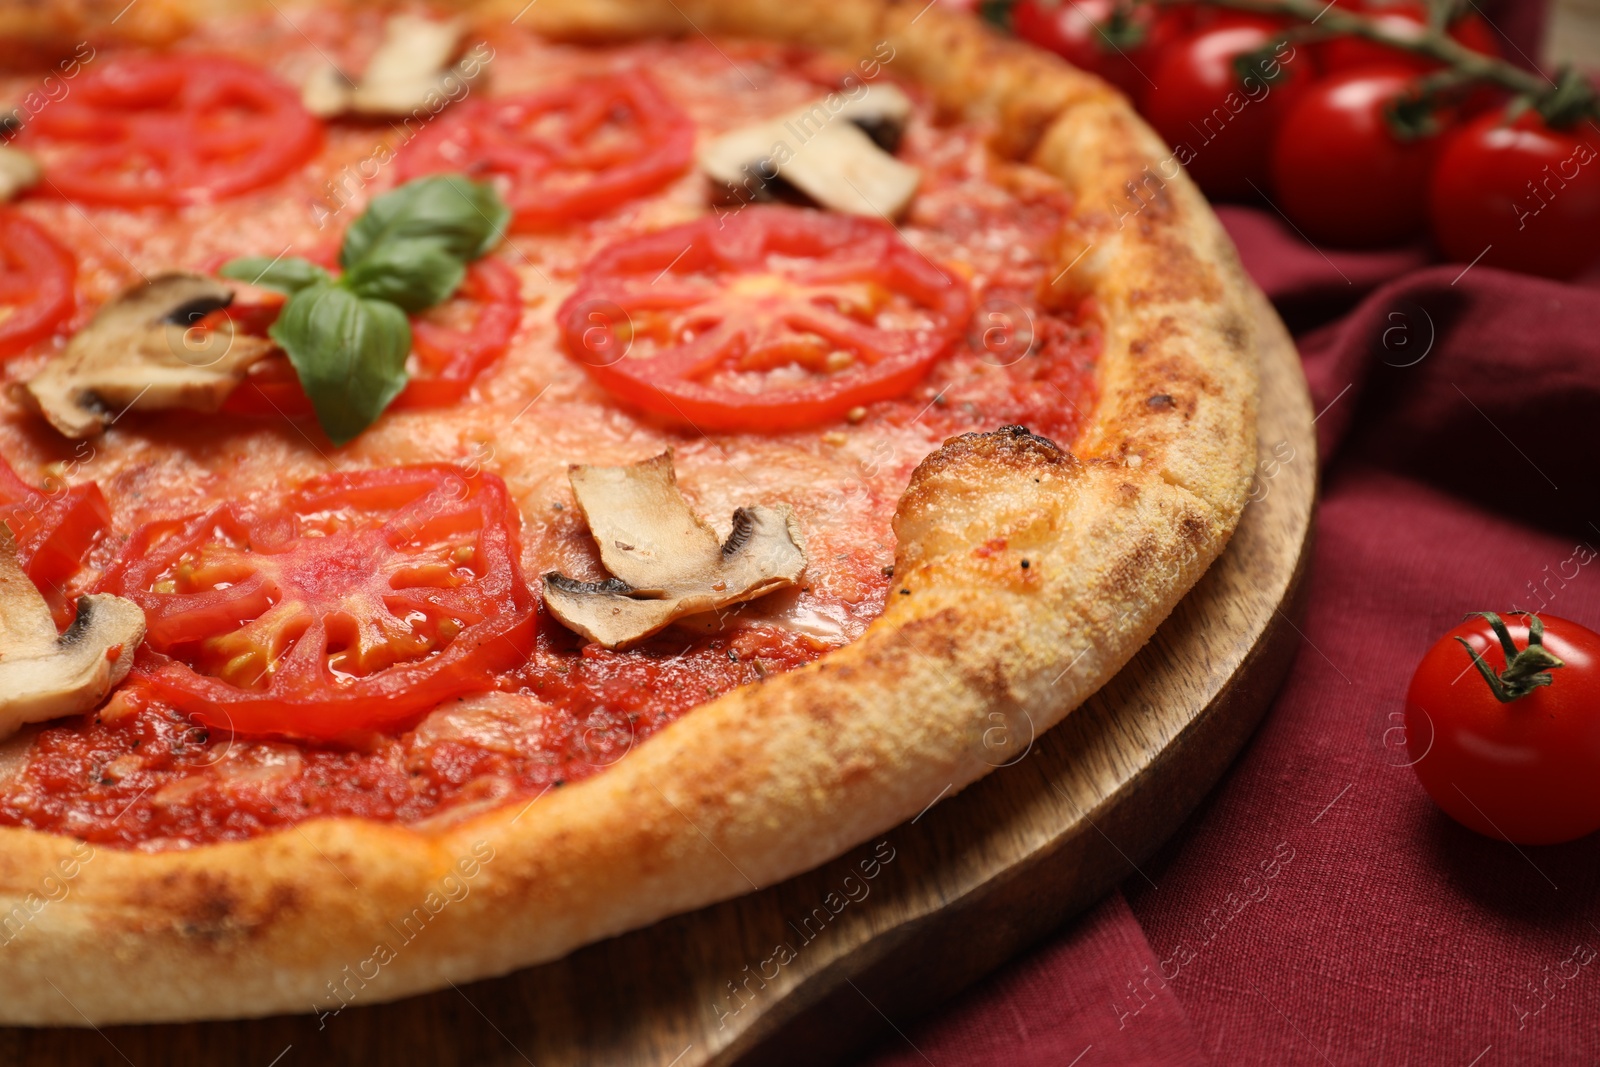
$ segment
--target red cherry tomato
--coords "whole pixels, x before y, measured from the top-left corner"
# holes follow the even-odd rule
[[[619,398],[667,420],[710,431],[761,432],[810,427],[839,418],[856,406],[901,395],[923,378],[963,332],[972,313],[968,285],[941,270],[879,220],[760,205],[721,219],[712,216],[615,244],[595,254],[556,317],[569,353],[586,365],[595,381]]]
[[[0,359],[20,353],[38,341],[51,336],[74,309],[77,266],[75,256],[35,222],[14,209],[0,209]]]
[[[1309,238],[1332,244],[1363,246],[1393,244],[1420,233],[1426,221],[1426,195],[1437,138],[1401,139],[1385,119],[1385,109],[1409,90],[1415,76],[1404,66],[1347,71],[1318,82],[1289,110],[1272,150],[1272,179],[1276,203]]]
[[[1282,45],[1266,67],[1243,82],[1235,68],[1235,58],[1267,47],[1277,36],[1273,22],[1237,16],[1178,40],[1165,50],[1152,75],[1154,86],[1145,93],[1142,109],[1147,119],[1175,149],[1177,156],[1206,193],[1214,198],[1248,198],[1267,184],[1270,146],[1283,117],[1310,86],[1312,66],[1303,46]]]
[[[1201,30],[1245,25],[1280,31],[1296,23],[1288,17],[1214,7],[1201,3],[1189,9],[1189,29]]]
[[[1146,91],[1155,65],[1161,52],[1188,29],[1193,15],[1187,8],[1161,12],[1154,4],[1141,3],[1130,6],[1117,0],[1021,0],[1011,8],[1012,26],[1018,36],[1061,56],[1078,68],[1096,74],[1133,97]]]
[[[1321,68],[1329,74],[1374,65],[1403,66],[1418,74],[1440,69],[1442,63],[1357,36],[1344,35],[1331,39],[1321,46],[1318,57]],[[1412,0],[1396,3],[1375,3],[1370,0],[1341,0],[1339,8],[1369,16],[1394,35],[1402,37],[1419,37],[1428,31],[1429,19],[1426,5]],[[1500,53],[1496,33],[1483,18],[1475,13],[1469,13],[1451,23],[1449,35],[1472,50],[1497,57]]]
[[[1479,833],[1523,844],[1549,844],[1572,840],[1600,828],[1600,635],[1566,619],[1542,615],[1542,647],[1564,665],[1539,672],[1544,661],[1526,651],[1531,640],[1537,646],[1529,616],[1503,622],[1518,652],[1509,658],[1488,617],[1476,616],[1447,633],[1426,653],[1413,678],[1406,698],[1406,734],[1415,770],[1425,789],[1448,815]],[[1508,694],[1523,693],[1504,703],[1476,669],[1462,639],[1477,651],[1491,672],[1508,682]],[[1513,679],[1531,672],[1544,673],[1547,685]],[[1507,672],[1508,659],[1520,667]]]
[[[18,565],[40,591],[51,608],[58,627],[65,627],[75,615],[74,598],[67,594],[67,584],[81,571],[84,559],[110,526],[110,508],[98,485],[92,482],[69,487],[58,485],[39,490],[29,485],[0,457],[0,521],[9,526],[18,546]]]
[[[302,106],[295,90],[256,66],[223,57],[172,54],[111,56],[92,66],[74,83],[70,94],[40,111],[25,127],[17,140],[43,157],[47,181],[39,189],[85,203],[116,206],[179,206],[231,197],[271,184],[307,162],[322,146],[322,126]]]
[[[409,382],[390,406],[397,409],[441,408],[460,402],[481,372],[507,351],[522,317],[519,279],[514,271],[497,259],[484,258],[471,264],[460,289],[448,302],[412,317],[413,349],[408,365]],[[223,413],[245,416],[303,418],[315,413],[288,358],[277,354],[257,362],[223,404]],[[268,304],[236,305],[212,314],[216,320],[226,315],[236,329],[263,337],[283,306],[281,301]]]
[[[460,171],[479,179],[495,179],[514,214],[513,229],[545,229],[611,212],[621,203],[656,190],[683,172],[691,162],[695,138],[694,123],[642,73],[634,71],[564,84],[515,97],[471,100],[453,108],[427,127],[399,157],[401,181],[436,172]]]
[[[135,667],[137,684],[206,725],[247,734],[326,739],[402,723],[449,699],[493,688],[496,673],[524,661],[532,647],[535,606],[519,564],[519,520],[501,479],[439,464],[330,474],[292,491],[275,504],[226,504],[186,520],[150,524],[137,531],[99,588],[131,598],[146,612],[147,638]]]
[[[1450,29],[1451,36],[1470,49],[1484,54],[1497,56],[1501,54],[1500,35],[1489,22],[1476,12],[1469,12],[1452,23]]]
[[[1446,142],[1434,169],[1430,190],[1432,235],[1447,258],[1469,263],[1481,255],[1483,264],[1557,278],[1572,277],[1600,256],[1600,134],[1583,122],[1568,130],[1553,130],[1531,109],[1511,121],[1500,111],[1474,119]]]

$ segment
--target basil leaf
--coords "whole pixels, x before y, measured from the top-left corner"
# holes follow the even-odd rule
[[[319,422],[334,444],[345,444],[374,422],[407,383],[406,362],[411,346],[411,332],[405,313],[392,303],[364,298],[339,285],[323,282],[303,289],[288,300],[269,334],[287,354],[314,408]]]
[[[364,260],[376,257],[386,248],[419,240],[433,241],[458,260],[467,261],[480,257],[500,241],[510,220],[510,212],[493,187],[456,174],[442,174],[414,180],[374,199],[364,213],[347,230],[341,252],[341,265],[348,271]]]
[[[411,332],[405,313],[423,310],[451,297],[463,280],[467,263],[483,255],[501,240],[512,215],[493,187],[454,173],[418,179],[376,198],[346,232],[340,258],[343,273],[339,280],[308,260],[247,257],[228,262],[221,275],[279,289],[291,295],[269,333],[286,352],[324,430],[336,444],[345,444],[374,422],[406,385]]]
[[[388,301],[411,313],[422,311],[449,298],[460,284],[465,274],[465,265],[436,240],[419,240],[382,245],[347,270],[338,283],[364,298]]]
[[[294,257],[271,259],[265,257],[254,256],[232,259],[217,272],[219,276],[273,289],[292,295],[307,287],[329,280],[330,276],[323,268],[305,259]]]

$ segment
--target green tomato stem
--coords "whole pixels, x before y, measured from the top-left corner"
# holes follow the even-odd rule
[[[1207,5],[1266,15],[1287,16],[1317,27],[1328,36],[1357,36],[1392,48],[1441,62],[1449,68],[1455,82],[1472,81],[1493,83],[1521,96],[1529,97],[1551,126],[1568,125],[1583,117],[1600,115],[1600,105],[1587,81],[1565,68],[1554,82],[1501,59],[1472,50],[1448,35],[1433,19],[1428,29],[1416,35],[1398,34],[1370,16],[1342,11],[1325,0],[1202,0]],[[1156,0],[1162,7],[1190,6],[1194,0]]]
[[[1553,685],[1553,676],[1547,671],[1565,666],[1564,662],[1543,646],[1544,625],[1537,615],[1529,614],[1529,635],[1527,648],[1518,651],[1502,619],[1494,612],[1469,613],[1467,618],[1480,617],[1487,621],[1499,640],[1506,659],[1507,668],[1497,674],[1470,643],[1460,637],[1455,638],[1468,652],[1474,665],[1498,701],[1510,703],[1527,695],[1538,688]]]

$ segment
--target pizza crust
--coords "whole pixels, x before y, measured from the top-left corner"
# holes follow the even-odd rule
[[[739,34],[799,41],[866,57],[883,41],[894,49],[889,70],[929,88],[943,108],[996,123],[1002,146],[1062,178],[1078,204],[1060,254],[1062,295],[1095,295],[1106,325],[1098,407],[1074,454],[1016,428],[951,440],[920,464],[896,514],[896,579],[883,614],[857,641],[807,666],[731,692],[687,715],[603,773],[537,798],[421,829],[350,819],[325,819],[248,841],[166,852],[115,851],[36,831],[0,828],[0,1023],[80,1025],[329,1011],[485,977],[561,956],[584,944],[791,877],[894,825],[1005,762],[990,747],[997,719],[1024,736],[1047,729],[1120,670],[1222,549],[1240,516],[1255,455],[1256,353],[1248,283],[1215,216],[1160,142],[1120,96],[1093,78],[925,1],[539,0],[523,17],[544,33],[591,39],[662,32]],[[483,19],[511,18],[522,3],[476,4]]]

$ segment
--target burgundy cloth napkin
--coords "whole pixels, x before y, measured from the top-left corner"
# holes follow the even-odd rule
[[[1332,252],[1307,246],[1270,207],[1218,209],[1248,268],[1296,331],[1317,412],[1323,483],[1304,640],[1286,684],[1244,754],[1188,823],[1112,897],[952,1003],[901,1025],[866,1062],[875,1067],[969,1064],[1070,1067],[1106,1065],[1561,1065],[1600,1062],[1600,834],[1563,846],[1521,848],[1476,836],[1437,812],[1409,769],[1395,723],[1419,656],[1467,610],[1533,608],[1600,628],[1600,561],[1580,565],[1600,544],[1600,286],[1548,282],[1482,268],[1431,264],[1426,247],[1371,253]],[[1511,54],[1533,53],[1543,5],[1515,4],[1484,10],[1509,35]],[[1261,898],[1247,898],[1263,863],[1278,871]]]

